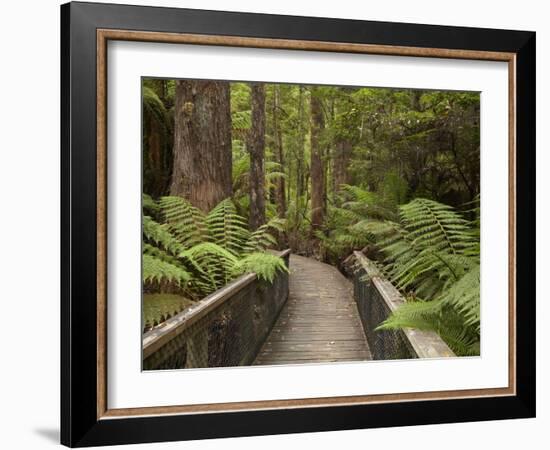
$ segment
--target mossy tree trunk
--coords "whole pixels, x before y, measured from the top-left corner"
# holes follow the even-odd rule
[[[205,212],[210,210],[222,200],[232,195],[232,163],[230,97],[229,83],[223,82],[188,80],[178,80],[176,84],[175,105],[174,160],[170,194],[184,197],[197,207]]]

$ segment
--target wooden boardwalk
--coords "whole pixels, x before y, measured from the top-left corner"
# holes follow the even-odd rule
[[[291,255],[290,259],[289,298],[271,332],[253,364],[260,365],[267,365],[368,360],[372,359],[353,296],[351,283],[334,267],[309,258]]]

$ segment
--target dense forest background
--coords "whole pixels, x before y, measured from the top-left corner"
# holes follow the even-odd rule
[[[145,217],[162,220],[160,209],[169,220],[179,213],[180,221],[195,224],[193,230],[186,228],[186,236],[203,233],[195,218],[204,214],[204,226],[215,233],[221,213],[236,220],[235,242],[227,246],[227,236],[199,238],[230,250],[226,258],[245,258],[244,266],[256,270],[259,256],[249,256],[268,247],[291,248],[294,253],[311,256],[342,268],[353,250],[362,250],[379,264],[412,303],[422,303],[387,326],[415,326],[442,330],[441,320],[446,321],[447,339],[458,353],[473,354],[479,351],[479,238],[480,150],[479,93],[401,89],[321,86],[193,80],[143,79],[143,183]],[[188,276],[165,264],[177,265],[173,257],[183,254],[179,251],[163,257],[163,267],[151,265],[149,280],[161,281],[163,269],[170,279]],[[144,237],[145,242],[164,243],[164,249],[145,252],[156,257],[172,245],[161,229],[151,227]],[[203,246],[196,253],[184,255],[188,258],[210,253],[210,262],[221,256],[221,250]],[[220,274],[220,283],[228,280],[234,267],[243,265],[235,259]],[[208,293],[206,284],[195,291]],[[188,203],[174,205],[181,198]]]
[[[282,84],[242,83],[154,79],[145,79],[143,83],[144,106],[143,159],[144,164],[143,191],[155,198],[165,195],[183,195],[201,209],[208,210],[224,198],[233,198],[240,212],[256,226],[267,217],[278,215],[286,218],[288,243],[294,251],[311,255],[316,249],[310,238],[317,229],[329,235],[333,207],[338,207],[347,199],[342,185],[357,186],[379,195],[381,205],[391,210],[413,198],[428,198],[459,208],[473,201],[479,193],[479,93],[344,87],[306,86]],[[181,133],[174,129],[174,120],[184,120],[189,115],[197,118],[195,129]],[[204,180],[203,189],[188,189],[186,179]],[[197,149],[195,158],[185,156]],[[186,153],[179,150],[194,147]]]

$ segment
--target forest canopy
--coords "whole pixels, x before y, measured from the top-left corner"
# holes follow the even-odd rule
[[[479,354],[479,212],[480,186],[480,96],[478,92],[438,91],[405,89],[144,78],[142,83],[144,224],[149,220],[144,242],[151,247],[143,257],[151,272],[150,281],[164,282],[161,273],[167,274],[167,281],[193,285],[195,297],[211,291],[233,275],[262,265],[266,279],[282,268],[261,256],[266,248],[291,248],[293,253],[310,256],[342,268],[353,250],[361,250],[379,266],[410,301],[401,313],[393,316],[381,327],[409,326],[437,330],[458,354]],[[215,234],[220,230],[208,222],[217,219],[232,223],[232,243]],[[169,214],[184,214],[187,228],[171,226]],[[202,245],[198,250],[183,244],[178,236]],[[217,273],[207,273],[206,265],[218,260]]]

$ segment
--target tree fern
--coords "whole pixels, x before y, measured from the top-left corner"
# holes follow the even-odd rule
[[[375,193],[356,186],[344,184],[345,185],[341,185],[341,191],[345,200],[342,205],[342,207],[360,214],[363,219],[368,218],[388,219],[391,220],[397,219],[395,208],[389,207],[379,195]]]
[[[160,283],[164,281],[176,283],[178,286],[183,287],[183,285],[191,279],[191,275],[183,268],[181,267],[162,260],[149,254],[142,254],[142,276],[144,282],[155,282]]]
[[[231,272],[234,265],[238,262],[238,258],[230,251],[212,242],[204,242],[182,252],[179,256],[190,263],[196,269],[198,269],[197,277],[205,288],[207,286],[207,293],[211,292],[224,285],[231,277]]]
[[[476,236],[478,223],[468,221],[452,207],[428,199],[416,199],[400,208],[400,222],[387,222],[365,221],[356,225],[374,236],[385,256],[383,270],[395,286],[407,296],[412,296],[415,301],[409,302],[398,309],[382,324],[380,328],[402,328],[407,327],[436,330],[457,354],[474,354],[479,351],[480,313],[479,241]]]
[[[176,255],[183,249],[183,247],[173,234],[169,230],[168,226],[166,224],[162,225],[158,223],[148,216],[143,216],[142,224],[144,237],[147,241],[155,244],[171,254]]]
[[[285,220],[275,217],[250,234],[246,242],[243,246],[243,252],[244,254],[255,252],[262,251],[277,244],[277,239],[269,232],[272,230],[280,232],[283,232],[284,228]]]
[[[237,261],[232,268],[233,275],[237,275],[249,272],[254,272],[258,277],[271,283],[273,282],[277,272],[289,272],[282,258],[268,253],[257,253],[252,253]]]
[[[237,275],[247,272],[254,272],[261,278],[272,282],[276,273],[287,268],[281,258],[263,252],[277,243],[270,230],[282,230],[284,221],[275,217],[252,233],[248,232],[246,220],[237,213],[234,205],[229,199],[221,201],[207,216],[181,197],[163,197],[156,203],[152,198],[144,196],[144,209],[161,217],[164,222],[160,223],[148,215],[143,215],[143,282],[160,286],[167,283],[173,283],[181,289],[191,293],[193,297],[206,295],[220,288]]]
[[[209,233],[215,243],[236,255],[240,254],[250,234],[247,228],[247,221],[237,213],[235,206],[229,198],[221,202],[209,212],[206,218],[206,222]]]
[[[474,243],[467,221],[457,212],[451,207],[432,200],[418,198],[405,205],[400,208],[401,221],[414,240],[413,244],[420,247],[429,248],[439,251],[447,251],[455,254],[463,252],[467,248],[471,247]]]
[[[145,215],[150,214],[157,214],[159,211],[159,206],[151,196],[147,194],[142,194],[142,208]]]
[[[461,278],[442,293],[439,300],[442,304],[451,306],[461,314],[465,320],[465,324],[474,328],[479,334],[480,328],[480,269],[478,265],[475,265]]]
[[[197,208],[181,197],[175,196],[163,197],[159,200],[159,205],[165,220],[170,231],[176,238],[184,248],[189,248],[207,239],[208,233],[205,215]]]
[[[361,249],[373,242],[373,235],[363,227],[364,224],[373,220],[398,220],[397,211],[385,205],[382,198],[377,194],[357,186],[342,184],[335,204],[329,205],[324,231],[316,233],[316,237],[321,243],[329,256],[335,259],[350,254],[352,250]]]
[[[436,331],[441,337],[457,355],[464,356],[468,356],[479,355],[479,335],[471,328],[464,325],[464,319],[462,315],[452,308],[448,307],[443,301],[413,301],[403,305],[378,327],[377,330],[388,329],[413,328],[423,330],[432,331]]]
[[[432,298],[434,294],[458,280],[477,260],[469,252],[476,244],[471,225],[460,214],[450,207],[430,200],[416,199],[400,208],[401,223],[372,221],[359,224],[365,231],[373,234],[386,256],[385,272],[398,288],[404,290],[414,290],[417,296],[425,298]]]

